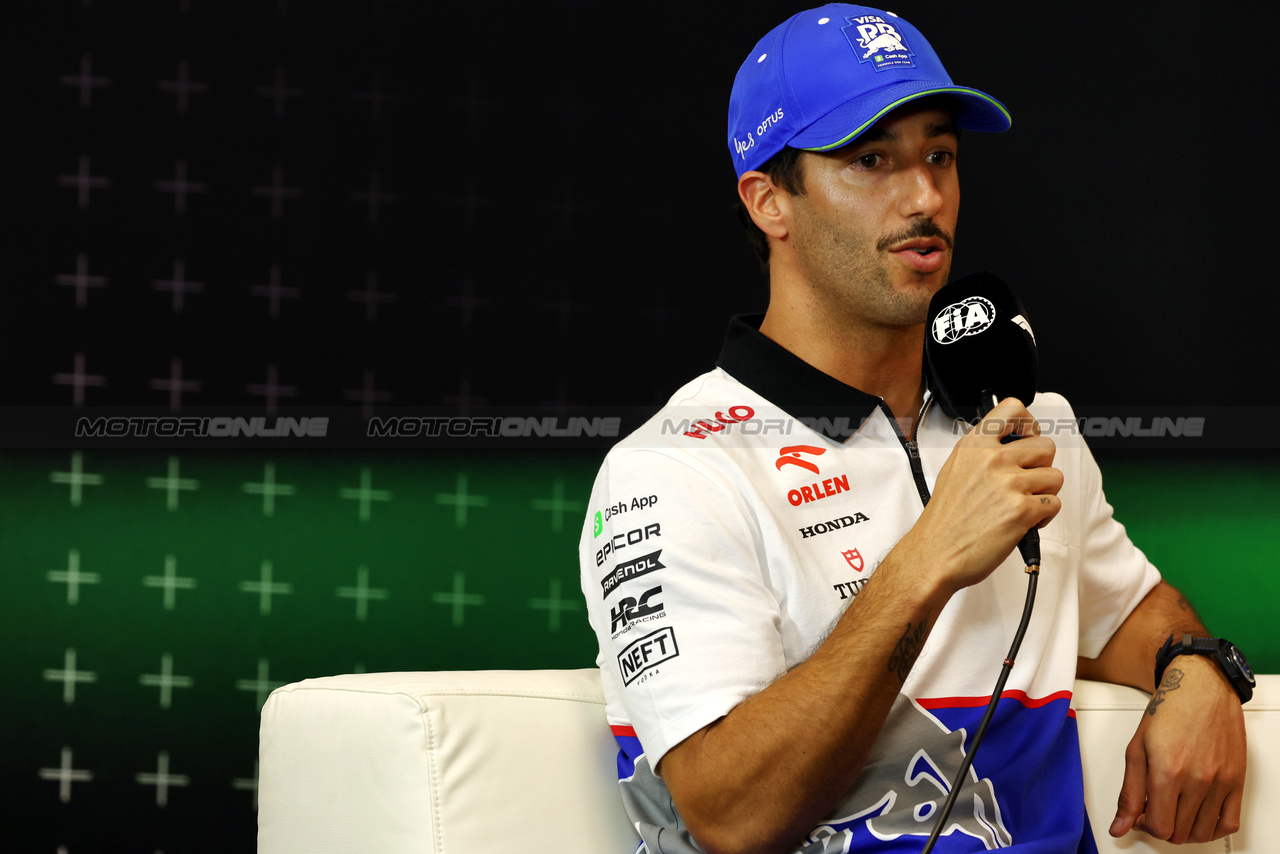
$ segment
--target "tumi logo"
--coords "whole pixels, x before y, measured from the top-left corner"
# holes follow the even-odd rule
[[[852,516],[845,516],[798,529],[803,538],[809,538],[854,525],[861,522],[870,521],[868,516],[856,511]]]

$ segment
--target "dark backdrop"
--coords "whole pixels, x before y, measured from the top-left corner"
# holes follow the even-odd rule
[[[732,214],[733,175],[724,138],[727,95],[737,65],[763,32],[802,4],[782,2],[614,3],[424,3],[396,0],[246,2],[59,0],[19,34],[29,44],[13,86],[8,138],[24,149],[9,169],[9,343],[19,342],[5,391],[10,403],[71,403],[73,390],[51,378],[73,372],[76,353],[104,385],[85,388],[85,402],[168,405],[169,393],[154,387],[180,358],[182,379],[201,383],[183,404],[259,404],[270,364],[297,404],[345,403],[366,381],[396,404],[655,403],[713,361],[728,313],[763,309],[766,287]],[[1258,403],[1277,388],[1265,347],[1278,304],[1270,274],[1278,181],[1271,151],[1270,38],[1280,15],[1260,4],[1236,4],[1221,14],[1194,2],[1065,7],[1057,4],[907,2],[894,9],[929,34],[956,81],[994,93],[1014,115],[1011,133],[966,137],[961,159],[964,193],[954,272],[993,269],[1020,290],[1043,346],[1043,386],[1082,404]],[[176,312],[171,286],[177,261],[200,287]],[[78,305],[71,277],[83,255],[86,274],[104,279]],[[171,189],[180,163],[195,184],[180,214]],[[110,181],[78,206],[80,157],[92,178]],[[182,111],[176,86],[182,67],[197,86]],[[266,291],[275,270],[284,295],[274,317]],[[278,169],[285,194],[274,217],[270,188]],[[95,82],[83,93],[76,81],[86,60]],[[379,297],[359,300],[372,278]],[[389,197],[369,205],[370,188]]]

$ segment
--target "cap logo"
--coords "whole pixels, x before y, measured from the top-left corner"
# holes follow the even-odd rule
[[[754,146],[757,137],[761,137],[772,127],[784,118],[783,108],[779,107],[774,112],[767,116],[763,120],[755,129],[755,136],[748,132],[745,142],[738,140],[736,136],[733,141],[735,150],[739,157],[745,160],[747,151]]]
[[[890,68],[914,67],[913,54],[900,32],[891,24],[878,15],[846,17],[850,25],[842,29],[857,54],[860,63],[872,62],[877,72]]]

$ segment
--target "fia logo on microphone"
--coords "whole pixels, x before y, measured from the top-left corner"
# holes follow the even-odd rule
[[[981,333],[992,325],[996,316],[995,308],[992,302],[982,297],[974,296],[948,306],[938,313],[932,324],[932,335],[939,344],[949,344],[969,335]]]

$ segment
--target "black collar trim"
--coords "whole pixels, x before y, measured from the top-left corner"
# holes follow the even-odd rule
[[[881,399],[846,384],[813,367],[760,332],[763,315],[733,316],[716,365],[775,405],[810,426],[826,438],[842,442],[882,404]]]

